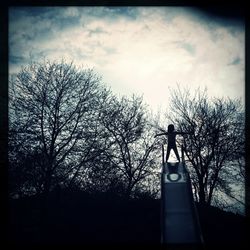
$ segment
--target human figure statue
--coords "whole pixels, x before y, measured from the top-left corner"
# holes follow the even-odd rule
[[[176,135],[181,135],[190,134],[192,133],[183,132],[179,132],[175,131],[174,125],[173,124],[169,124],[171,125],[168,125],[168,131],[163,133],[157,134],[156,133],[155,137],[163,135],[166,135],[168,139],[168,144],[167,148],[166,161],[167,163],[170,153],[171,149],[173,149],[175,154],[178,161],[179,162],[180,162],[180,158],[178,152],[176,144]]]

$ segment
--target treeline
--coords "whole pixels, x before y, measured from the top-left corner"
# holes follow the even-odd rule
[[[118,98],[103,84],[100,77],[92,70],[79,69],[72,64],[61,62],[47,62],[42,64],[34,63],[21,70],[9,83],[9,192],[12,197],[16,196],[21,197],[29,195],[43,194],[47,195],[52,190],[56,188],[87,190],[91,192],[99,191],[104,192],[115,192],[127,197],[147,194],[154,196],[159,192],[159,186],[155,185],[157,181],[153,171],[156,166],[154,152],[158,149],[154,143],[152,126],[149,122],[149,113],[141,97],[134,96]]]
[[[171,90],[172,95],[163,124],[159,118],[153,118],[142,98],[137,96],[125,97],[118,97],[102,83],[101,79],[93,70],[77,68],[71,63],[50,61],[42,63],[33,63],[23,69],[15,76],[11,77],[9,84],[9,192],[11,197],[20,197],[39,194],[47,195],[53,190],[60,188],[71,190],[81,190],[91,192],[107,192],[114,193],[126,198],[146,196],[159,197],[160,191],[160,179],[158,171],[161,163],[161,144],[167,144],[165,139],[154,139],[154,135],[160,130],[165,132],[168,124],[173,123],[178,131],[192,131],[193,133],[177,139],[178,144],[183,146],[196,200],[204,204],[212,204],[222,207],[227,207],[229,197],[240,205],[244,205],[244,190],[239,190],[235,187],[244,186],[245,160],[244,111],[240,100],[235,100],[228,98],[209,98],[206,92],[199,89],[194,92],[179,87]]]

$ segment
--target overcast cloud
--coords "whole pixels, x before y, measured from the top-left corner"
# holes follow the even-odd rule
[[[128,95],[134,93],[143,94],[145,102],[155,110],[159,107],[168,108],[169,87],[174,87],[176,83],[193,88],[207,86],[210,96],[220,96],[239,97],[244,100],[245,90],[245,36],[244,23],[228,19],[213,18],[195,9],[184,7],[115,7],[111,8],[103,7],[17,7],[9,9],[9,69],[11,74],[19,71],[21,66],[27,65],[31,60],[36,61],[45,59],[55,60],[63,58],[78,65],[93,68],[103,77],[103,81],[116,93]]]

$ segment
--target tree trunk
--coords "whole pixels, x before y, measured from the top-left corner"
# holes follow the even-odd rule
[[[203,182],[201,181],[199,181],[199,202],[201,205],[205,205],[206,203],[206,197],[204,187],[205,189]]]
[[[125,193],[126,197],[127,198],[129,199],[131,195],[133,187],[132,178],[130,178],[129,181],[128,185],[126,189],[126,195]]]

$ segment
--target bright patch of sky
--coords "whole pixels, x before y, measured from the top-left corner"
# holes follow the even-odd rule
[[[92,68],[101,75],[103,80],[116,94],[125,95],[138,94],[144,96],[144,100],[155,112],[159,107],[163,110],[167,109],[169,101],[169,88],[175,87],[176,83],[192,89],[199,87],[207,87],[210,96],[226,96],[245,99],[245,30],[244,23],[228,19],[213,18],[198,10],[186,7],[15,7],[9,9],[9,73],[15,73],[31,61],[41,61],[45,59],[58,60],[64,59],[77,65]]]

